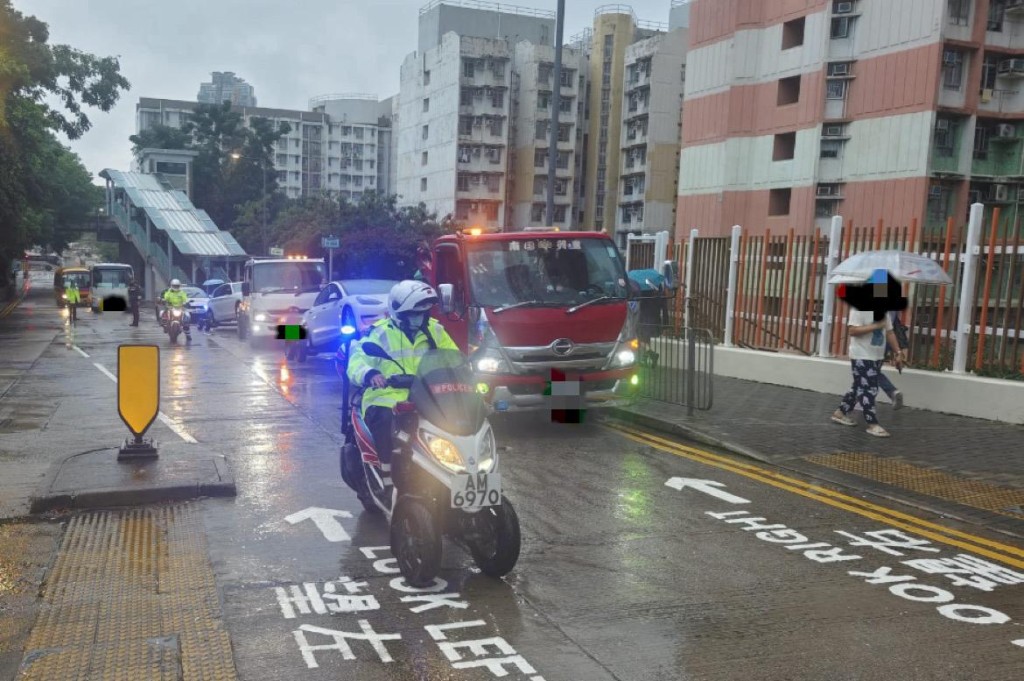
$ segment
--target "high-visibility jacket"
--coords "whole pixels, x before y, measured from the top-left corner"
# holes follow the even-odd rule
[[[381,373],[385,378],[404,373],[416,375],[420,359],[432,348],[425,332],[419,330],[413,341],[389,318],[375,322],[366,337],[354,344],[348,367],[348,376],[353,385],[365,385],[367,376],[374,371]],[[368,387],[363,394],[362,412],[365,417],[367,407],[374,406],[392,408],[398,403],[408,399],[408,390],[390,387],[382,388]],[[428,323],[428,332],[439,350],[458,350],[457,346],[442,326],[431,317]],[[361,346],[364,341],[371,341],[382,347],[395,362],[366,355]]]
[[[168,289],[163,296],[164,301],[170,306],[175,307],[184,307],[188,299],[187,294],[182,290]]]
[[[68,304],[77,304],[81,303],[81,297],[79,289],[73,285],[67,285],[65,288],[65,295]]]

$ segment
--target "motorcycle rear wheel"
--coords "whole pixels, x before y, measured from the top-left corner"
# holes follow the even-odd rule
[[[365,510],[370,513],[380,514],[381,510],[374,500],[368,486],[362,466],[358,450],[354,445],[346,444],[341,447],[339,458],[341,476],[345,483],[356,492],[357,497]]]
[[[440,569],[442,554],[442,540],[441,533],[430,511],[422,501],[410,496],[404,495],[398,499],[391,519],[390,532],[391,549],[402,575],[410,586],[421,588],[431,585]]]
[[[518,517],[511,503],[503,494],[500,506],[488,507],[478,512],[485,515],[492,528],[493,537],[485,546],[480,542],[469,542],[469,548],[474,561],[484,574],[495,578],[499,578],[509,573],[517,563],[521,548],[521,535]]]

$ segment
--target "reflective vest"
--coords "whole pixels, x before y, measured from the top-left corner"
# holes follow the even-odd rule
[[[176,307],[184,307],[188,299],[187,294],[182,290],[168,289],[164,294],[163,299],[169,306]]]
[[[404,373],[416,375],[421,357],[432,348],[424,331],[418,331],[413,342],[389,317],[373,324],[368,335],[353,346],[348,368],[348,376],[353,385],[362,386],[368,373],[375,370],[381,373],[385,378]],[[408,399],[408,389],[386,388],[366,388],[362,401],[362,412],[365,417],[367,407],[374,406],[392,408],[398,403]],[[428,323],[429,333],[438,349],[458,350],[457,346],[441,325],[431,317]],[[362,350],[361,343],[369,340],[382,347],[396,362],[366,355]]]
[[[65,293],[68,304],[78,304],[81,302],[81,298],[79,290],[76,286],[72,285],[65,286]]]

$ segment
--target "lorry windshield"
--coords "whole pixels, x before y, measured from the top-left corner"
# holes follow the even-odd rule
[[[611,300],[626,298],[627,292],[624,268],[618,251],[610,240],[595,238],[576,239],[536,239],[484,241],[471,245],[468,251],[468,269],[472,298],[477,305],[492,307],[515,305],[519,303],[558,306],[571,306],[600,298]]]
[[[326,282],[326,271],[323,263],[308,261],[294,261],[290,262],[278,262],[258,263],[253,266],[253,290],[264,293],[287,291],[294,292],[319,290],[322,283]]]

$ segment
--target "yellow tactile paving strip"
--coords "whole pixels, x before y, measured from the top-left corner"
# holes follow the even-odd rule
[[[982,510],[1018,519],[1024,518],[1024,490],[1003,487],[897,461],[864,453],[838,453],[834,454],[807,456],[805,460],[823,466],[839,470],[918,493]]]
[[[206,540],[196,508],[186,504],[121,511],[102,511],[77,516],[70,521],[53,568],[45,583],[41,610],[28,640],[19,680],[89,680],[218,681],[236,679],[230,641],[222,620],[213,573],[208,561]]]

